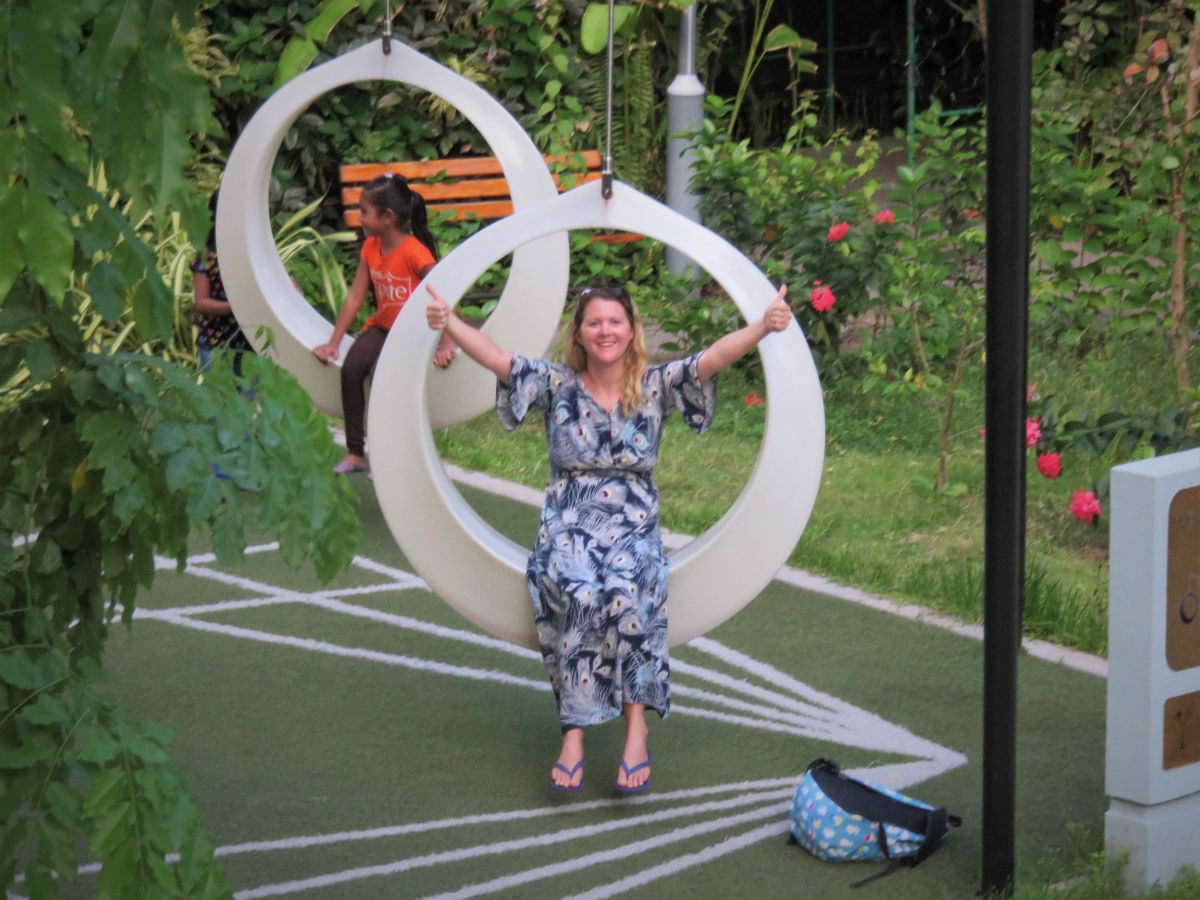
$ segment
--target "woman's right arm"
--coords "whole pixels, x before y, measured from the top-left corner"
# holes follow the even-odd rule
[[[313,348],[313,354],[324,363],[337,360],[340,354],[340,342],[355,320],[366,295],[370,280],[369,271],[365,263],[360,261],[355,277],[340,311],[330,340]]]
[[[500,382],[507,385],[512,365],[513,352],[499,347],[483,332],[469,325],[452,312],[442,296],[432,285],[426,284],[426,288],[432,298],[426,308],[427,321],[431,329],[438,331],[444,330],[470,358],[494,373]]]

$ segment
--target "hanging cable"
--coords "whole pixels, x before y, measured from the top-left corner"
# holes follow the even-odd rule
[[[615,0],[608,0],[608,27],[606,89],[606,116],[604,153],[601,173],[602,177],[601,194],[606,199],[610,199],[612,195],[613,170],[612,165],[613,76],[614,60],[614,34]]]
[[[392,19],[391,0],[386,0],[385,5],[385,14],[382,38],[382,47],[384,55],[390,55],[391,51],[391,41],[393,36],[392,25]]]

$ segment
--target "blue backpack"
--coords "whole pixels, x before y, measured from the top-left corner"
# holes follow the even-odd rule
[[[949,827],[962,825],[959,817],[893,790],[843,774],[837,764],[827,759],[817,759],[810,764],[792,799],[790,843],[798,843],[819,859],[831,861],[891,861],[888,869],[851,885],[857,887],[893,873],[899,865],[916,866],[934,852],[948,834]]]

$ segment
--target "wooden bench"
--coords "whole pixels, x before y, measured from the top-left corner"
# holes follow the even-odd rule
[[[489,221],[510,215],[513,211],[510,191],[499,162],[495,157],[467,157],[426,161],[342,165],[339,170],[344,223],[349,228],[358,228],[362,222],[358,203],[363,185],[383,174],[398,174],[406,178],[412,188],[422,195],[429,211],[447,213],[452,220],[477,219]],[[573,154],[545,157],[560,192],[584,183],[600,179],[602,165],[599,151],[592,150]],[[642,235],[627,233],[612,233],[594,236],[592,240],[615,244],[642,240]]]

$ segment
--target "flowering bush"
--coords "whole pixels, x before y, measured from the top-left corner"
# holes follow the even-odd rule
[[[728,114],[728,103],[712,96],[707,101],[707,121],[695,140],[697,155],[692,187],[699,195],[704,224],[726,238],[762,267],[775,283],[810,284],[815,288],[807,303],[795,312],[821,366],[840,365],[839,353],[847,323],[875,306],[891,265],[887,260],[894,246],[894,213],[877,209],[872,199],[879,185],[873,174],[881,149],[871,134],[854,144],[841,132],[823,140],[814,135],[819,124],[810,95],[800,102],[782,147],[752,151],[747,142],[733,142],[723,124]],[[837,315],[831,315],[836,299]]]
[[[1053,397],[1037,394],[1036,385],[1030,387],[1027,400],[1033,413],[1027,421],[1027,445],[1037,448],[1036,468],[1045,479],[1057,480],[1069,466],[1076,474],[1077,481],[1094,480],[1090,488],[1075,490],[1070,503],[1070,511],[1078,520],[1091,522],[1100,514],[1100,503],[1108,494],[1108,470],[1114,465],[1127,461],[1196,448],[1200,443],[1192,434],[1188,410],[1179,408],[1157,416],[1144,413],[1128,413],[1115,406],[1097,414],[1089,408],[1070,405],[1058,405]],[[1063,464],[1066,453],[1076,461]]]

